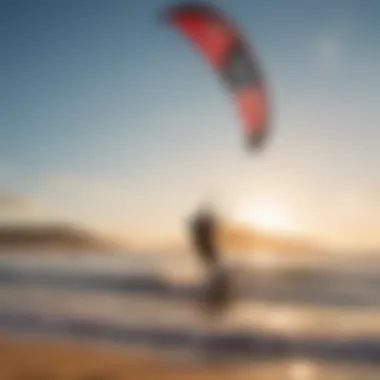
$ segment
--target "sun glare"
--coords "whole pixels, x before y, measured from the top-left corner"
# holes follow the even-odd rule
[[[279,231],[290,230],[294,228],[294,221],[289,211],[274,202],[262,201],[257,201],[238,209],[233,218],[238,222],[248,224],[254,227]]]

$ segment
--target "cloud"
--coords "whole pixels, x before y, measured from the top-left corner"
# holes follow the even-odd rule
[[[65,174],[55,174],[47,177],[45,183],[48,190],[61,196],[79,198],[87,203],[93,201],[113,201],[121,195],[120,189],[113,183],[105,181],[92,179],[85,179]]]
[[[7,193],[0,193],[0,212],[10,210],[30,210],[35,208],[37,203],[33,200],[29,198],[20,196],[15,194]]]
[[[78,224],[83,227],[122,238],[130,228],[129,219],[129,204],[123,187],[109,181],[87,178],[82,178],[63,173],[47,174],[40,182],[40,186],[33,195],[26,195],[11,191],[0,190],[0,224],[45,223],[43,224],[58,223]]]
[[[44,193],[46,198],[57,206],[64,217],[71,221],[79,222],[91,227],[105,231],[111,231],[117,233],[122,230],[127,222],[130,206],[129,202],[125,189],[121,186],[110,181],[87,178],[82,178],[63,173],[55,173],[46,177],[44,183]]]
[[[37,197],[24,194],[13,189],[12,183],[17,175],[17,169],[13,166],[0,160],[0,223],[4,224],[11,223],[47,222],[53,220],[55,213],[53,205],[49,204]]]
[[[13,193],[3,192],[0,195],[0,223],[18,223],[41,222],[45,222],[52,221],[55,214],[54,207],[47,203],[35,198]]]

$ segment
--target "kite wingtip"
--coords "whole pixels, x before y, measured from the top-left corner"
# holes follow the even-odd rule
[[[253,152],[260,151],[264,150],[268,142],[268,133],[266,132],[266,128],[264,128],[262,132],[245,140],[248,151]]]

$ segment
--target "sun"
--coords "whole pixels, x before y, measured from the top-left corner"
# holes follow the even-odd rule
[[[259,201],[253,202],[238,209],[234,214],[234,220],[240,223],[248,224],[252,226],[269,230],[283,231],[292,230],[295,224],[291,213],[284,206],[272,201],[261,200]]]

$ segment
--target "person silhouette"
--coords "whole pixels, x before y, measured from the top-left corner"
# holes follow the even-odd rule
[[[190,227],[193,246],[198,257],[206,269],[207,273],[206,283],[204,287],[204,298],[205,304],[208,310],[215,313],[219,312],[228,305],[231,298],[231,283],[230,278],[221,260],[221,253],[217,242],[217,238],[220,226],[220,221],[213,208],[209,205],[203,205],[196,213],[192,219]]]
[[[220,255],[217,248],[217,238],[218,222],[217,217],[213,210],[208,206],[203,206],[194,216],[191,222],[191,231],[192,239],[195,251],[202,262],[209,270],[213,268],[220,262]]]

